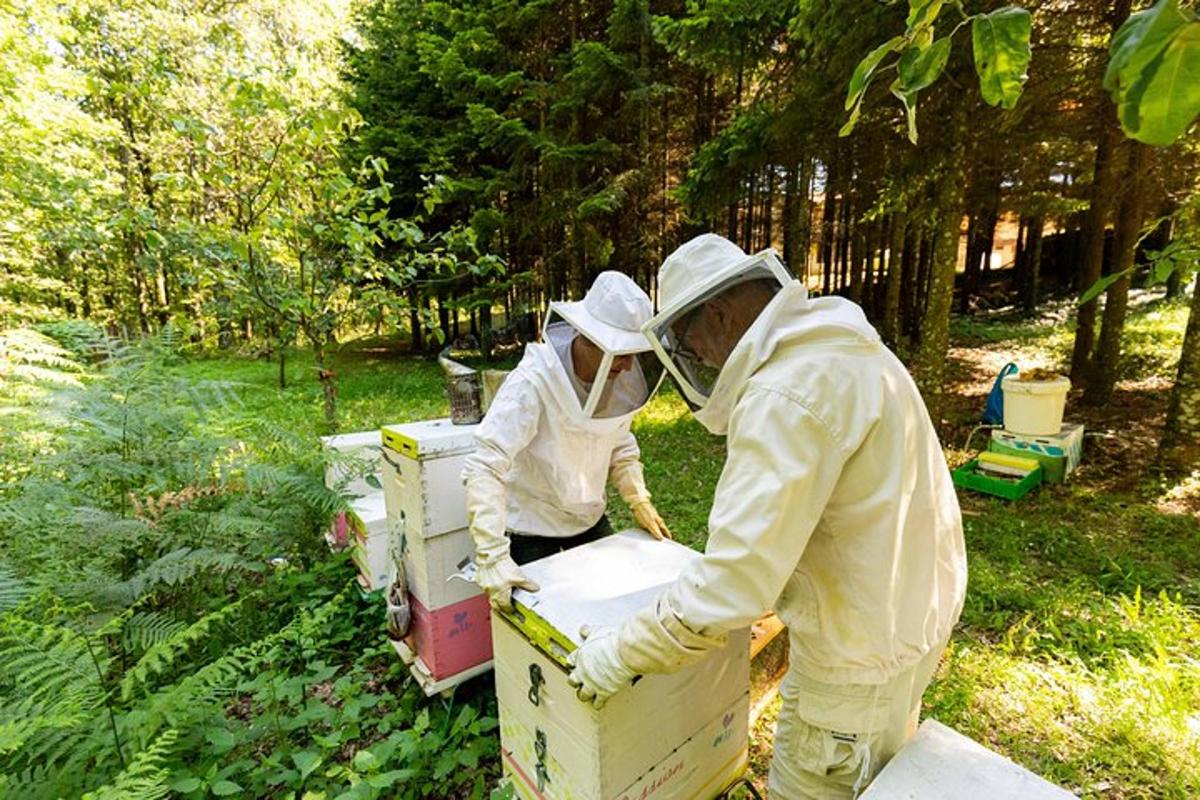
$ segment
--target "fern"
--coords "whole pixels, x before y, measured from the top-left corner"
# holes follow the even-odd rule
[[[0,620],[0,671],[26,702],[38,703],[76,695],[99,696],[98,672],[102,673],[107,665],[107,657],[94,657],[84,636],[69,628],[44,625],[5,614]]]
[[[3,714],[0,718],[0,753],[12,765],[48,765],[72,748],[96,718],[105,698],[99,677],[108,666],[108,659],[94,654],[86,637],[69,628],[46,625],[5,614],[0,616],[0,673],[3,677]]]
[[[76,374],[80,368],[70,355],[49,338],[31,329],[18,328],[0,331],[0,382],[16,382],[79,385]]]
[[[122,700],[129,701],[139,689],[147,688],[152,677],[163,673],[189,652],[192,646],[209,638],[216,626],[224,623],[241,610],[241,601],[236,601],[202,618],[151,646],[132,669],[126,673],[121,685]]]
[[[168,729],[151,746],[136,755],[114,781],[96,790],[83,795],[83,800],[158,800],[170,792],[167,782],[170,773],[164,766],[164,762],[174,747],[178,737],[176,731]]]
[[[234,650],[183,679],[179,683],[151,695],[138,711],[143,727],[138,731],[141,736],[150,735],[165,722],[178,722],[181,714],[196,704],[232,690],[240,678],[265,664],[273,662],[283,655],[281,647],[311,638],[322,631],[326,623],[347,600],[343,592],[312,612],[302,612],[277,632]]]
[[[127,653],[144,653],[156,645],[170,639],[186,628],[186,624],[159,612],[141,612],[132,614],[120,628],[120,637],[122,649]]]
[[[32,592],[31,588],[14,574],[4,567],[0,565],[0,612],[8,611],[20,605]]]
[[[323,517],[329,517],[345,507],[344,501],[337,492],[329,490],[315,475],[302,473],[266,464],[252,464],[247,467],[245,473],[248,488],[253,491],[274,493],[279,499],[302,504]]]
[[[166,587],[176,587],[203,572],[228,572],[245,566],[245,558],[238,554],[202,548],[183,547],[172,551],[160,557],[125,581],[90,587],[93,597],[114,605],[130,605],[154,591]]]

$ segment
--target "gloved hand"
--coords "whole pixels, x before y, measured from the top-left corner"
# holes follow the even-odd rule
[[[577,696],[585,702],[591,702],[596,709],[602,708],[609,697],[632,682],[636,674],[620,658],[617,631],[612,628],[587,629],[586,625],[581,634],[584,638],[584,643],[567,657],[572,668],[567,681],[576,688]]]
[[[649,499],[637,499],[630,505],[630,509],[638,526],[648,532],[657,540],[673,538],[665,523]]]
[[[497,610],[512,611],[512,592],[514,588],[521,588],[527,591],[535,592],[540,590],[540,586],[528,578],[508,554],[503,555],[476,565],[476,581],[488,596],[491,606]]]

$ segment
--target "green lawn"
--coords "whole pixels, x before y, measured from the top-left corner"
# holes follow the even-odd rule
[[[962,497],[971,575],[962,621],[926,700],[926,712],[1087,798],[1189,798],[1200,794],[1200,476],[1173,483],[1154,476],[1148,449],[1163,407],[1158,382],[1170,374],[1182,333],[1183,306],[1151,303],[1138,307],[1131,321],[1131,354],[1118,390],[1121,408],[1094,411],[1072,408],[1099,436],[1087,439],[1085,466],[1065,485],[1045,488],[1014,504],[977,496]],[[679,541],[702,549],[707,512],[723,460],[723,442],[698,426],[673,390],[664,389],[635,421],[650,490]],[[234,356],[179,360],[169,369],[179,377],[229,383],[239,398],[205,423],[212,433],[239,437],[253,446],[276,434],[314,440],[322,431],[320,395],[309,357],[290,354],[287,390],[278,390],[276,364]],[[415,719],[428,726],[429,713],[461,742],[470,740],[474,715],[459,727],[461,709],[477,709],[485,716],[494,708],[483,681],[460,692],[453,703],[421,700],[393,666],[381,641],[343,642],[328,652],[370,652],[357,658],[330,655],[291,679],[388,706],[387,692],[403,693],[374,731],[320,745],[331,776],[361,748]],[[382,343],[349,347],[335,361],[342,432],[445,415],[448,410],[436,361],[398,354]],[[1071,340],[1063,325],[1051,321],[956,322],[952,372],[960,399],[946,431],[948,457],[956,464],[968,455],[960,449],[996,364],[1013,357],[1025,363],[1061,364]],[[754,733],[753,775],[761,786],[770,749],[771,707]],[[474,786],[496,775],[495,750],[484,746]],[[370,601],[363,601],[355,631],[375,631]],[[240,690],[249,708],[271,687],[245,683]],[[628,525],[629,515],[613,497],[614,522]],[[494,737],[490,724],[480,723],[480,736]],[[243,760],[263,751],[246,745]]]

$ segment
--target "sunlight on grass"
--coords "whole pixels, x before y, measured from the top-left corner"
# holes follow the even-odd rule
[[[1200,527],[1193,516],[1175,506],[1200,492],[1200,474],[1137,494],[1106,492],[1090,482],[1085,468],[1068,485],[1046,486],[1017,505],[978,496],[962,497],[971,574],[963,617],[934,685],[926,697],[926,712],[1088,798],[1182,798],[1200,795],[1200,668]],[[632,423],[642,449],[647,483],[655,503],[680,542],[702,550],[713,491],[725,459],[725,441],[700,427],[673,388],[665,385]],[[346,354],[337,361],[342,430],[362,430],[387,422],[445,416],[448,411],[437,362],[390,357],[385,351]],[[265,420],[298,433],[319,434],[320,394],[308,357],[290,357],[287,390],[277,390],[277,364],[239,359],[207,359],[177,367],[190,377],[232,381],[239,388],[242,404],[214,424],[228,430],[252,432],[251,421]],[[1060,326],[1032,324],[1011,339],[992,343],[1050,361],[1049,351],[1064,356],[1070,337]],[[1168,348],[1179,310],[1169,306],[1136,313],[1133,351]],[[777,705],[768,708],[754,731],[751,773],[764,784]],[[610,493],[609,514],[617,529],[633,524],[617,494]],[[1164,369],[1167,361],[1135,358],[1136,369]],[[947,450],[951,462],[967,457],[966,451]]]

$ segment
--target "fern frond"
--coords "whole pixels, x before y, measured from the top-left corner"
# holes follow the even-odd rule
[[[141,612],[132,614],[121,627],[121,640],[123,648],[127,653],[144,653],[160,643],[168,640],[187,628],[186,624],[159,612]]]
[[[93,656],[83,635],[69,628],[44,625],[4,614],[0,619],[0,671],[8,684],[14,687],[24,702],[31,703],[52,702],[60,698],[83,696],[98,698],[102,693],[98,683],[99,677]],[[97,655],[101,673],[106,669],[107,656]]]
[[[344,593],[340,593],[329,601],[311,612],[303,612],[274,634],[237,648],[193,673],[174,685],[153,694],[137,710],[139,736],[149,736],[165,723],[174,724],[197,703],[215,698],[220,694],[232,691],[243,676],[278,658],[282,646],[312,637],[317,632],[323,630],[330,618],[347,602]]]
[[[170,774],[163,764],[175,745],[178,735],[174,729],[168,729],[149,747],[137,753],[114,781],[96,790],[83,794],[83,800],[160,800],[170,792],[167,782]]]
[[[55,789],[58,777],[47,765],[40,765],[22,770],[7,771],[0,775],[0,800],[34,800],[38,798],[55,798],[63,794]]]
[[[32,594],[32,588],[4,566],[0,566],[0,613],[16,607]]]
[[[5,614],[0,616],[0,709],[0,766],[25,765],[48,765],[73,749],[97,718],[105,694],[85,636],[68,628],[45,625]],[[102,671],[108,660],[97,657]]]
[[[0,331],[0,379],[19,379],[78,385],[78,378],[67,373],[80,371],[80,366],[71,358],[69,353],[50,338],[34,330],[25,327]]]
[[[265,464],[254,464],[247,466],[245,473],[248,488],[255,491],[270,492],[280,499],[300,503],[324,516],[330,516],[344,508],[344,500],[338,493],[327,488],[321,479],[314,474],[299,473],[292,470]]]
[[[190,651],[192,646],[209,638],[213,628],[225,622],[241,610],[241,601],[239,600],[203,617],[151,646],[132,669],[127,672],[121,684],[122,699],[126,701],[130,700],[138,690],[147,687],[152,677],[164,672]]]
[[[83,724],[90,716],[92,711],[81,704],[60,699],[52,704],[32,704],[6,705],[0,708],[0,755],[7,755],[18,751],[40,732],[47,730],[71,729]]]
[[[98,586],[91,586],[90,591],[96,599],[115,605],[130,605],[151,592],[164,587],[176,587],[202,572],[228,572],[245,566],[245,558],[239,554],[203,548],[182,547],[165,554],[125,581]]]

